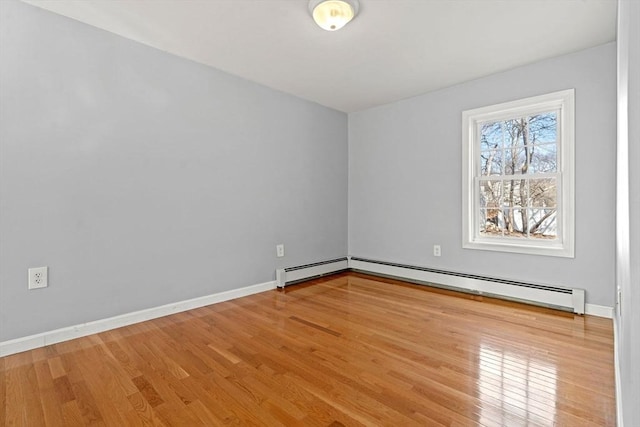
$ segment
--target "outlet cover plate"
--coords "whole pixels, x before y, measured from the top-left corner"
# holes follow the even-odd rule
[[[30,268],[28,270],[28,289],[35,289],[44,288],[48,286],[48,267],[44,266],[46,267]]]

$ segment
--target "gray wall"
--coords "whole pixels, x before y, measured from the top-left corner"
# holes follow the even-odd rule
[[[610,44],[526,66],[395,103],[349,115],[349,253],[353,255],[455,271],[587,289],[587,303],[613,306],[614,299],[615,195],[616,75],[616,45]],[[576,259],[513,254],[462,249],[461,216],[461,111],[569,88],[576,89]],[[432,256],[433,244],[441,244],[442,256],[438,258]]]
[[[349,254],[479,274],[587,288],[587,302],[613,306],[615,167],[615,44],[604,46],[520,68],[378,108],[349,115],[349,142],[347,154],[347,116],[15,1],[0,0],[0,341],[271,280],[275,268],[337,257],[347,253],[347,169],[349,165]],[[461,249],[461,110],[573,87],[577,90],[577,216],[576,259],[568,259],[465,250]],[[50,288],[27,291],[26,268],[43,265],[50,266]],[[275,258],[275,243],[286,243],[286,259]],[[431,245],[441,244],[444,256],[434,259]]]
[[[19,2],[1,0],[0,11],[0,341],[204,295],[273,280],[276,266],[301,264],[347,255],[347,115],[289,96]],[[50,288],[27,291],[27,268],[48,265]],[[275,244],[286,244],[286,258],[275,258]]]
[[[618,127],[618,149],[617,252],[617,274],[616,281],[622,292],[621,302],[618,307],[616,321],[617,353],[621,394],[618,404],[622,405],[623,413],[620,426],[640,426],[640,367],[637,363],[640,359],[640,261],[640,172],[638,168],[640,161],[640,2],[633,0],[620,0],[618,4]]]

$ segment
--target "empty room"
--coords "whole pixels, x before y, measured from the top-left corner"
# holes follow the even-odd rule
[[[570,426],[640,426],[640,52],[640,0],[0,0],[0,426]]]

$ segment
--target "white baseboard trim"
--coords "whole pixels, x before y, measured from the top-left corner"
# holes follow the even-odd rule
[[[246,296],[274,289],[276,288],[276,281],[271,281],[241,288],[155,307],[76,325],[6,341],[0,343],[0,357],[6,356],[17,353],[97,333],[185,311]]]
[[[623,427],[623,410],[622,403],[621,380],[621,376],[619,360],[618,333],[620,332],[618,331],[619,321],[618,316],[614,316],[613,319],[614,345],[614,367],[615,383],[616,401],[617,423],[617,427]]]
[[[599,305],[587,303],[585,305],[585,314],[590,315],[612,319],[614,318],[614,311],[613,307]]]

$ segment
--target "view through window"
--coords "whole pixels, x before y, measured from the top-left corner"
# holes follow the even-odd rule
[[[570,90],[463,112],[463,138],[466,174],[463,178],[465,233],[464,247],[573,257],[573,90]]]

